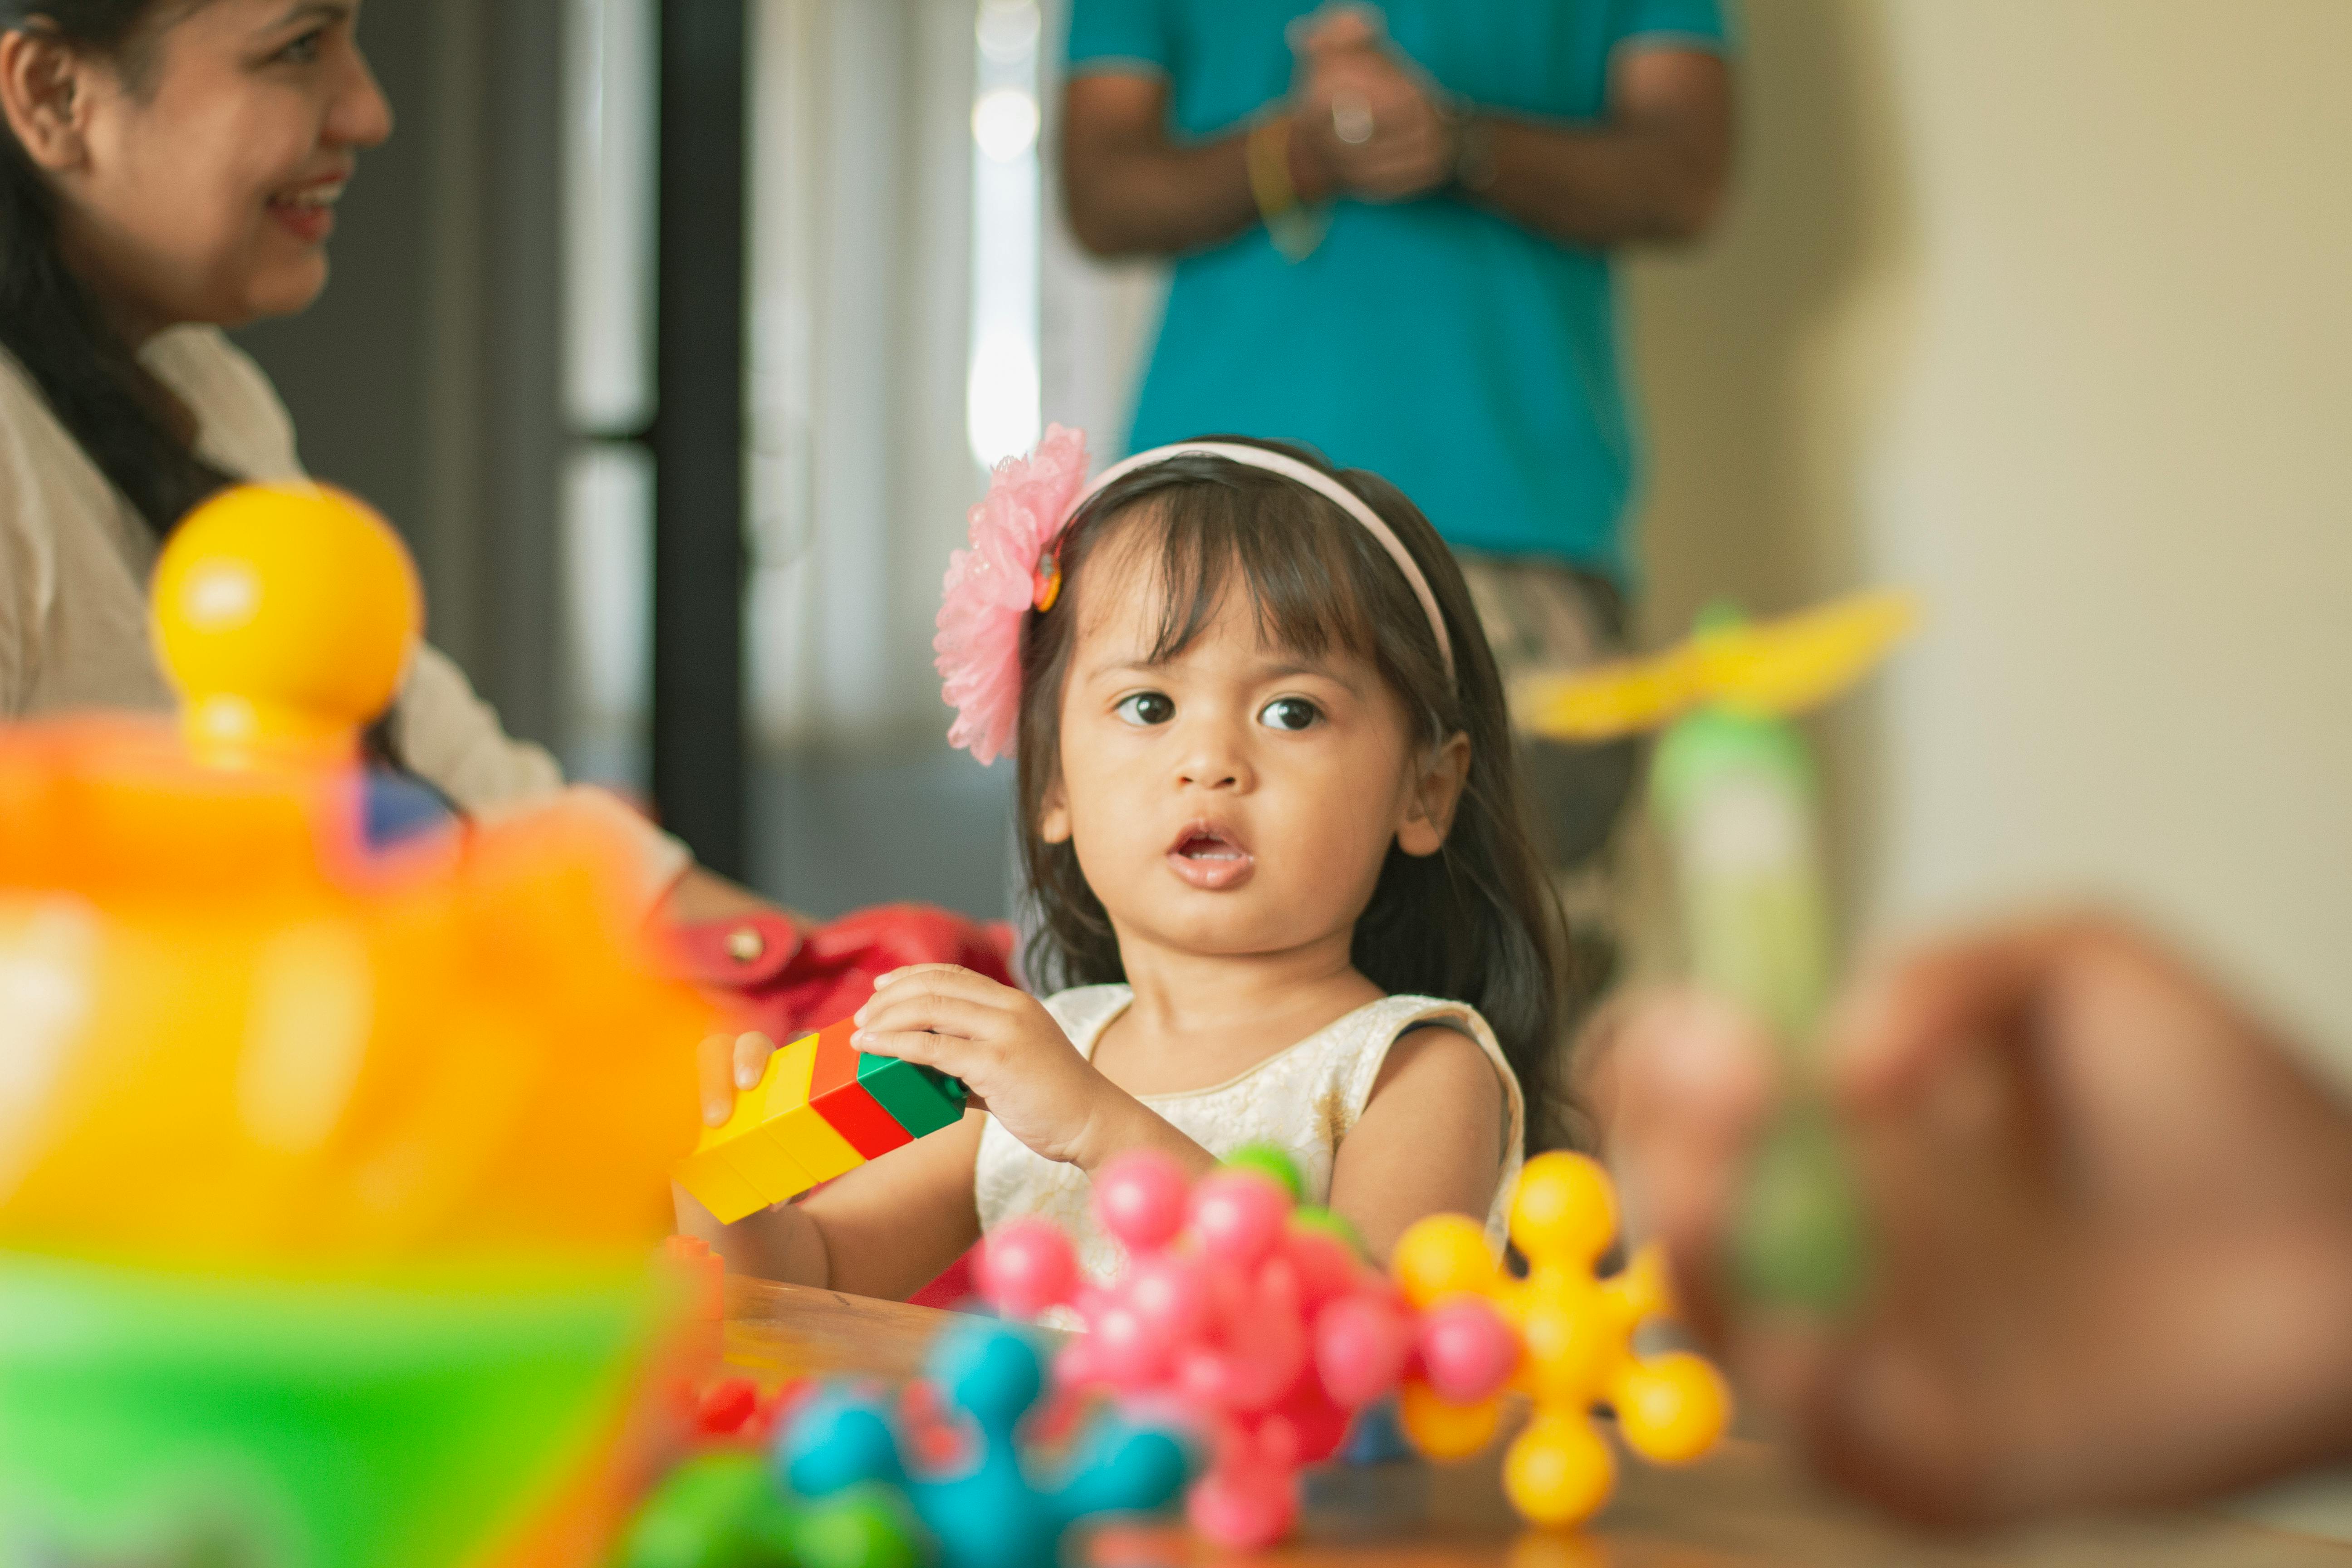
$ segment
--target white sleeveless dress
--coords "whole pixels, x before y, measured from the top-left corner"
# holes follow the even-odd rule
[[[1522,1090],[1486,1020],[1465,1004],[1422,996],[1395,994],[1365,1005],[1230,1080],[1206,1089],[1138,1097],[1145,1104],[1220,1158],[1248,1143],[1272,1144],[1288,1152],[1300,1170],[1308,1205],[1328,1203],[1336,1149],[1360,1117],[1391,1046],[1412,1028],[1433,1024],[1454,1028],[1476,1042],[1492,1063],[1506,1090],[1503,1163],[1486,1222],[1489,1241],[1501,1250],[1508,1198],[1521,1165],[1525,1117]],[[1052,1220],[1074,1238],[1081,1271],[1095,1283],[1108,1282],[1123,1266],[1123,1247],[1100,1231],[1092,1215],[1090,1182],[1076,1165],[1044,1159],[1018,1142],[992,1119],[984,1126],[975,1174],[977,1207],[984,1234],[1015,1218],[1034,1215]],[[1065,990],[1044,1004],[1078,1052],[1090,1060],[1102,1030],[1131,1004],[1132,989],[1122,984]]]

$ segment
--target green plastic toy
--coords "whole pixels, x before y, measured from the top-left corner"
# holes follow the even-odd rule
[[[1786,1108],[1764,1139],[1744,1194],[1732,1240],[1736,1277],[1750,1300],[1834,1315],[1850,1305],[1866,1276],[1867,1250],[1859,1195],[1827,1110],[1817,1033],[1833,975],[1832,941],[1817,834],[1819,787],[1809,747],[1789,717],[1828,700],[1865,673],[1914,621],[1911,601],[1898,595],[1866,595],[1777,623],[1750,626],[1727,609],[1707,612],[1689,642],[1657,658],[1526,682],[1514,696],[1524,727],[1559,740],[1596,741],[1667,724],[1653,772],[1654,802],[1674,846],[1679,899],[1695,979],[1739,1005],[1769,1031],[1782,1055]]]

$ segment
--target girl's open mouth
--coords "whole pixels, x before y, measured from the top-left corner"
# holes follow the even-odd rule
[[[343,193],[348,174],[311,182],[271,195],[267,204],[269,214],[307,243],[320,243],[332,232],[335,220],[334,207]]]
[[[1247,880],[1254,869],[1254,856],[1227,831],[1209,823],[1190,825],[1167,852],[1167,860],[1179,877],[1190,885],[1208,890],[1228,889]]]

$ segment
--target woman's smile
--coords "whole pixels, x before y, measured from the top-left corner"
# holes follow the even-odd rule
[[[348,183],[352,173],[347,169],[273,193],[266,202],[269,214],[308,244],[320,244],[331,234],[335,220],[334,208]]]

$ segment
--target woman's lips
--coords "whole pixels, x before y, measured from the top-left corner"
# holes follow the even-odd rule
[[[313,182],[271,197],[267,204],[270,215],[308,244],[323,242],[332,232],[335,222],[334,205],[341,196],[348,176],[341,176]]]
[[[1181,836],[1165,857],[1177,876],[1190,885],[1206,890],[1226,890],[1246,883],[1255,870],[1254,856],[1224,832],[1209,826],[1195,826]]]

